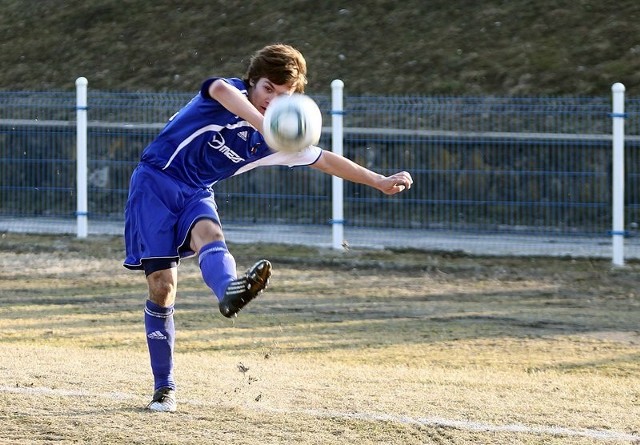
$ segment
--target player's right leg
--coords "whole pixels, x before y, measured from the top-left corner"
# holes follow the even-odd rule
[[[177,405],[175,395],[176,386],[173,373],[173,361],[175,337],[175,327],[173,318],[177,279],[177,262],[164,259],[159,260],[143,260],[149,291],[149,297],[145,304],[144,317],[145,327],[151,367],[154,379],[154,395],[152,400],[146,408],[153,411],[170,412],[176,411]]]
[[[173,315],[177,281],[178,247],[181,241],[176,239],[174,229],[184,196],[190,196],[192,191],[170,179],[162,172],[154,168],[141,164],[133,171],[125,213],[125,239],[126,255],[124,266],[133,270],[144,270],[147,278],[148,296],[144,309],[144,322],[152,372],[154,379],[154,397],[148,408],[155,411],[175,411],[175,383],[173,373],[173,357],[175,330]]]

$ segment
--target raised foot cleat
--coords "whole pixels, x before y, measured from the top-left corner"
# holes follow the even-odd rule
[[[146,409],[157,412],[175,412],[177,408],[177,404],[175,394],[175,390],[169,387],[165,387],[159,389],[155,391],[152,401],[147,405]]]
[[[230,318],[236,316],[239,311],[265,289],[269,283],[272,269],[271,263],[267,260],[263,259],[254,264],[245,274],[244,276],[233,281],[229,285],[223,297],[219,303],[219,309],[223,316]]]

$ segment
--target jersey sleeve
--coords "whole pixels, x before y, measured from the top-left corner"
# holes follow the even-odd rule
[[[217,80],[220,79],[240,90],[243,94],[247,95],[246,87],[244,83],[241,79],[237,78],[231,78],[213,77],[204,81],[200,89],[200,95],[207,99],[213,100],[209,93],[209,89],[212,83]]]
[[[299,152],[295,153],[273,152],[249,164],[245,165],[236,171],[234,175],[240,174],[261,166],[284,166],[291,167],[306,166],[314,164],[320,157],[323,151],[320,147],[314,146],[310,146]]]
[[[322,148],[312,145],[299,152],[291,153],[279,152],[275,152],[269,157],[273,157],[273,161],[278,162],[273,165],[285,165],[289,167],[304,166],[313,164],[319,159],[322,153]]]

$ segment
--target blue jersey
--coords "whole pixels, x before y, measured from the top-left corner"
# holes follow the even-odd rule
[[[212,185],[221,180],[261,166],[277,165],[296,166],[313,164],[323,152],[319,147],[311,146],[300,152],[293,154],[274,151],[268,147],[261,134],[246,121],[230,112],[208,95],[208,88],[215,79],[209,79],[202,84],[201,91],[189,103],[175,114],[154,141],[144,149],[140,163],[132,174],[128,199],[125,210],[125,238],[126,252],[125,267],[132,269],[143,269],[143,259],[167,259],[176,261],[194,254],[188,242],[191,229],[198,220],[205,218],[220,223]],[[243,81],[237,78],[223,79],[247,95],[247,90]]]
[[[261,134],[249,123],[226,109],[209,95],[208,90],[215,77],[204,82],[199,93],[186,105],[173,116],[158,136],[143,151],[141,161],[160,169],[172,177],[186,184],[198,187],[209,187],[221,180],[262,165],[277,165],[296,166],[313,164],[319,157],[322,149],[312,146],[296,154],[277,152],[269,148]],[[245,83],[239,78],[222,79],[240,90],[243,94],[248,95]]]

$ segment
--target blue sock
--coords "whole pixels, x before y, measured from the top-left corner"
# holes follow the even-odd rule
[[[176,388],[173,373],[173,355],[175,336],[175,329],[173,317],[174,310],[173,306],[165,308],[158,305],[147,299],[144,313],[145,327],[152,371],[154,378],[154,384],[155,390],[164,387]]]
[[[237,278],[236,263],[234,257],[230,254],[224,241],[217,241],[206,245],[201,248],[199,254],[199,264],[204,281],[213,292],[219,300],[223,297],[228,285]]]

